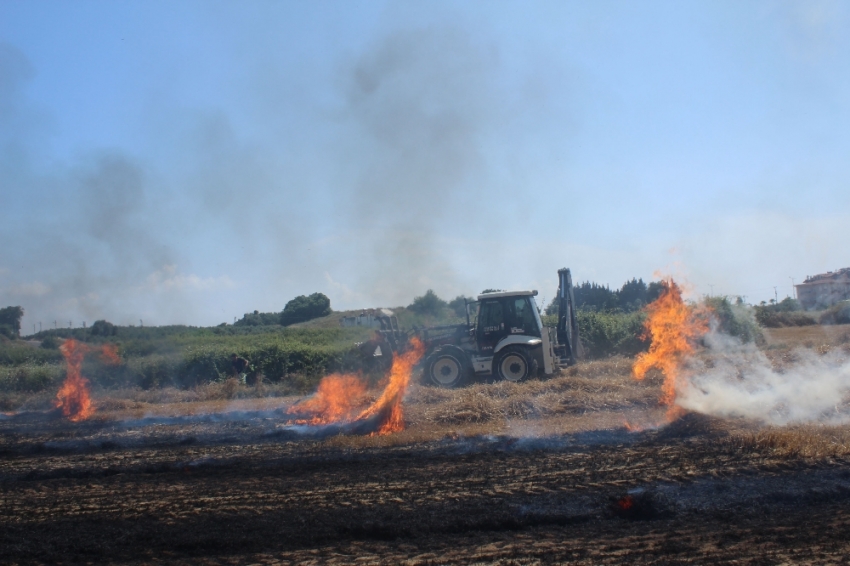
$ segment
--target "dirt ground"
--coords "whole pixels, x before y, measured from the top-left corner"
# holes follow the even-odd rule
[[[850,554],[850,431],[840,427],[765,428],[756,424],[688,414],[670,425],[654,427],[664,411],[656,405],[657,380],[637,384],[628,375],[628,359],[583,364],[558,378],[521,384],[478,384],[451,392],[416,386],[406,404],[407,431],[386,437],[349,437],[289,427],[283,410],[295,399],[248,399],[214,406],[103,400],[97,417],[77,425],[40,411],[0,417],[0,563],[384,564],[731,563],[755,564],[846,563]],[[632,433],[625,424],[649,427]]]

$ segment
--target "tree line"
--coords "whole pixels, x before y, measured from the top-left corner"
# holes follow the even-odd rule
[[[620,289],[610,289],[609,286],[587,281],[573,287],[576,308],[601,312],[622,312],[629,313],[638,311],[658,298],[665,288],[665,282],[651,282],[647,284],[640,278],[633,278],[624,283]],[[557,314],[557,298],[551,301],[545,310],[545,314],[550,315]]]
[[[233,326],[262,326],[275,325],[288,326],[332,314],[330,299],[322,293],[317,292],[310,295],[300,295],[289,301],[281,312],[263,313],[256,310],[251,313],[247,313],[240,319],[235,322]]]

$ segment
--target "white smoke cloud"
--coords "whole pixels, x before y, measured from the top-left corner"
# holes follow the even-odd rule
[[[706,338],[711,355],[710,367],[701,368],[682,384],[676,402],[685,409],[721,417],[742,417],[776,425],[811,423],[837,424],[850,422],[850,361],[838,349],[822,356],[810,350],[797,350],[791,358],[796,360],[787,366],[776,369],[765,354],[754,345],[744,345],[730,337],[713,333]]]
[[[51,287],[38,281],[34,281],[11,286],[5,290],[9,295],[19,297],[38,297],[46,295],[51,292]]]
[[[353,290],[348,286],[343,283],[336,280],[331,276],[329,272],[325,272],[325,278],[329,287],[334,290],[344,303],[345,302],[350,303],[359,301],[361,302],[365,299],[361,294]]]
[[[235,282],[226,275],[215,277],[201,277],[195,274],[184,274],[179,272],[177,265],[165,265],[160,269],[153,272],[146,278],[145,285],[138,288],[144,290],[164,291],[175,290],[203,290],[228,289],[236,287]]]

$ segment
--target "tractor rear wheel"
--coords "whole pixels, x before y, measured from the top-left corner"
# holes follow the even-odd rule
[[[428,359],[425,369],[425,374],[428,380],[434,385],[445,388],[452,388],[460,386],[465,380],[471,370],[471,365],[465,352],[459,348],[451,346],[445,346],[436,350]]]
[[[513,382],[521,382],[537,371],[537,366],[536,359],[534,361],[527,348],[518,346],[507,346],[496,355],[495,366],[496,372],[501,379]]]

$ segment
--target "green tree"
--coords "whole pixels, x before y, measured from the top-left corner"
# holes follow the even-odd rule
[[[751,309],[742,303],[733,303],[725,296],[705,297],[703,302],[712,312],[717,321],[719,331],[738,338],[745,343],[761,340],[761,332],[757,324],[755,316]]]
[[[317,292],[307,296],[301,295],[289,301],[280,315],[280,324],[284,326],[288,326],[293,324],[310,320],[331,314],[332,310],[330,304],[330,300],[326,295]]]
[[[618,297],[618,303],[623,310],[627,312],[631,312],[639,310],[648,303],[647,298],[647,284],[641,279],[634,278],[626,282],[617,293]]]
[[[21,320],[24,314],[24,309],[19,306],[9,306],[4,308],[0,309],[0,335],[3,335],[11,339],[15,339],[20,337]]]
[[[774,305],[774,310],[778,312],[796,312],[803,311],[803,308],[801,304],[798,300],[786,296],[783,300],[779,302]]]
[[[596,310],[601,312],[606,311],[612,311],[618,307],[618,297],[616,291],[611,291],[609,287],[590,282],[584,282],[573,288],[576,307],[582,309]]]
[[[607,285],[603,285],[592,282],[585,282],[573,287],[573,291],[577,309],[601,312],[634,312],[640,310],[648,304],[656,300],[661,294],[665,287],[664,282],[652,282],[648,285],[641,279],[634,278],[625,282],[619,290],[611,290]],[[547,305],[544,312],[547,316],[558,315],[558,301],[557,296]]]
[[[454,313],[457,317],[462,318],[466,318],[466,302],[475,302],[475,298],[467,297],[460,295],[449,301],[448,306]]]
[[[418,314],[429,314],[437,317],[442,311],[448,307],[448,303],[444,300],[438,297],[432,289],[428,289],[424,295],[422,296],[415,297],[412,304],[407,307],[411,311]]]
[[[234,324],[234,326],[262,326],[277,325],[281,324],[281,313],[262,313],[256,310],[251,313],[245,313],[241,319],[237,320]]]
[[[804,312],[801,304],[797,300],[787,297],[777,303],[773,299],[769,304],[763,301],[754,307],[755,318],[760,326],[772,328],[779,327],[798,326],[813,325],[818,323],[811,315]],[[738,302],[743,303],[740,297]]]
[[[646,305],[651,303],[658,299],[666,288],[666,285],[664,281],[658,282],[650,282],[647,288],[646,301]]]
[[[91,330],[91,336],[113,336],[117,334],[117,327],[113,324],[105,320],[98,320],[93,323]]]

